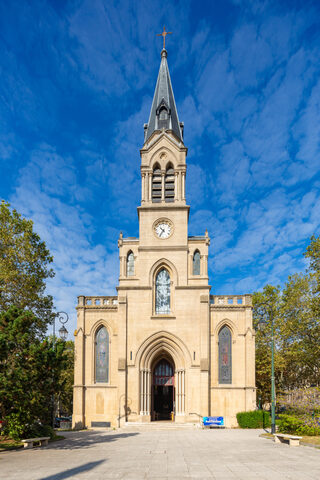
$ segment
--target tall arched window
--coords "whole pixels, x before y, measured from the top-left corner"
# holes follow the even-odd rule
[[[95,383],[107,383],[109,380],[109,336],[108,332],[106,328],[102,326],[96,333],[95,342]]]
[[[162,194],[162,184],[161,171],[159,166],[158,165],[154,168],[153,172],[152,181],[152,201],[153,203],[157,203],[161,202]]]
[[[158,273],[156,277],[155,294],[155,310],[156,314],[170,314],[170,276],[167,270],[163,267]]]
[[[226,326],[221,328],[219,335],[219,384],[232,384],[232,337],[230,329]]]
[[[193,257],[193,275],[200,275],[200,252],[197,250],[196,250]]]
[[[132,252],[129,252],[127,256],[127,269],[126,267],[127,276],[133,276],[134,274],[134,256]]]
[[[170,164],[167,168],[165,178],[165,201],[168,202],[173,202],[175,193],[174,191],[175,187],[175,183],[174,170],[173,168]]]

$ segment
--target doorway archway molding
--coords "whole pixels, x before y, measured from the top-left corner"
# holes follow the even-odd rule
[[[175,371],[175,412],[176,416],[181,416],[185,415],[186,401],[186,368],[192,364],[191,356],[185,344],[177,336],[165,331],[160,331],[147,338],[141,345],[136,355],[135,362],[139,366],[140,394],[140,416],[150,420],[151,412],[152,369],[158,359],[168,357],[173,359]]]

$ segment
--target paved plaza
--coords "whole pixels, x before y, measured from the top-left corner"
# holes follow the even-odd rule
[[[82,480],[123,479],[133,480],[152,479],[247,479],[271,480],[281,479],[320,480],[320,450],[306,446],[294,447],[276,443],[259,437],[260,430],[206,430],[182,428],[154,429],[148,430],[130,427],[114,431],[95,431],[67,432],[65,440],[54,443],[46,447],[29,450],[0,453],[0,478],[7,480],[53,480],[76,479]]]

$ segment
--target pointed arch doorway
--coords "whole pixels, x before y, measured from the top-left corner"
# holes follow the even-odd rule
[[[169,420],[174,420],[175,404],[175,385],[174,378],[175,372],[174,363],[171,358],[162,357],[155,362],[152,371],[152,384],[151,395],[152,415],[151,419],[154,421]]]

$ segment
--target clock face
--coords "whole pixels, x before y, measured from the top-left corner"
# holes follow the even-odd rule
[[[155,232],[158,237],[162,239],[166,239],[167,238],[171,235],[172,231],[172,227],[169,223],[164,221],[161,221],[155,225]]]

